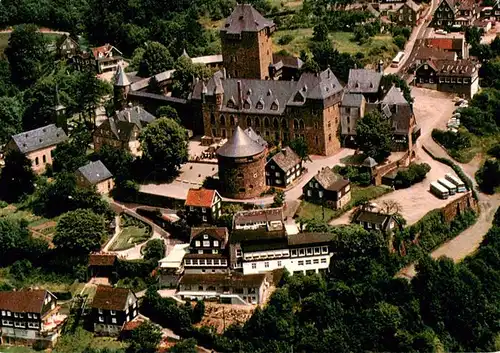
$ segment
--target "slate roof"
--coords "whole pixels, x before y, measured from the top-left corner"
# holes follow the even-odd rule
[[[220,273],[200,274],[184,274],[180,281],[180,285],[210,285],[237,288],[246,288],[250,287],[252,288],[259,287],[265,280],[267,275],[263,273],[261,274],[254,274],[244,275],[233,271],[231,274]]]
[[[382,77],[382,73],[373,70],[363,69],[352,69],[349,71],[349,75],[347,87],[347,91],[350,93],[377,93],[379,89],[380,84]]]
[[[282,171],[286,172],[296,166],[301,160],[299,156],[289,147],[287,146],[280,152],[274,155],[268,163],[272,160]]]
[[[78,172],[89,182],[94,185],[101,182],[114,177],[111,173],[99,159],[98,161],[92,162],[92,161],[82,167],[78,168]]]
[[[407,0],[406,5],[415,12],[418,12],[420,9],[420,5],[415,3],[415,2],[411,0]]]
[[[335,173],[328,167],[325,167],[317,173],[313,178],[326,190],[337,191],[344,187],[345,185],[349,184],[349,180],[343,178],[339,175]]]
[[[222,245],[223,245],[227,242],[228,236],[228,229],[225,227],[192,227],[191,230],[190,241],[196,237],[201,234],[206,234],[211,236],[221,241]]]
[[[320,73],[316,73],[306,72],[302,74],[297,82],[296,90],[294,96],[290,98],[289,104],[294,104],[301,102],[296,99],[299,92],[307,99],[318,100],[323,100],[343,91],[343,88],[339,81],[329,68]]]
[[[272,231],[268,231],[265,229],[259,229],[255,230],[233,230],[229,239],[230,244],[243,243],[250,243],[254,242],[266,244],[275,240],[286,239],[286,233],[284,230]]]
[[[131,84],[129,79],[128,78],[121,65],[118,65],[118,68],[114,78],[114,85],[120,87],[125,87],[130,85]]]
[[[403,94],[400,89],[398,89],[394,84],[387,93],[382,101],[382,104],[395,105],[407,105],[409,104],[407,100],[405,99]]]
[[[363,99],[364,99],[363,95],[358,93],[345,93],[343,97],[342,102],[342,106],[351,107],[361,107]]]
[[[45,148],[56,145],[69,139],[63,129],[58,127],[54,124],[49,125],[32,130],[20,133],[12,136],[14,142],[18,148],[20,152],[24,153],[28,153]]]
[[[243,131],[253,140],[259,144],[266,148],[268,147],[268,144],[266,140],[260,135],[255,132],[252,128],[253,127],[249,127]]]
[[[133,107],[128,107],[116,113],[116,118],[120,121],[126,121],[134,123],[140,128],[142,128],[146,125],[156,120],[156,117],[148,112],[140,106]]]
[[[273,64],[270,64],[276,67],[278,69],[282,67],[286,67],[290,68],[299,69],[303,66],[304,63],[300,58],[290,55],[273,54]]]
[[[233,158],[237,158],[248,157],[256,155],[264,151],[266,147],[264,147],[253,140],[241,129],[241,127],[237,126],[233,134],[226,143],[217,150],[217,155],[224,157]]]
[[[108,254],[94,253],[89,255],[89,266],[113,266],[117,260],[117,256],[114,254]]]
[[[12,291],[0,291],[0,310],[7,310],[13,312],[18,312],[41,313],[47,292],[46,290],[36,289],[38,290],[34,290],[24,289],[26,290]]]
[[[97,288],[96,293],[93,299],[91,306],[93,308],[107,310],[112,310],[119,311],[124,310],[127,306],[127,301],[129,293],[133,293],[129,290],[131,289],[114,287],[102,285],[98,285]]]
[[[262,30],[267,27],[273,27],[275,26],[274,22],[265,18],[256,10],[249,4],[237,4],[230,16],[226,19],[224,24],[220,31],[225,32],[229,34],[241,34],[241,32],[258,32]]]
[[[417,53],[415,59],[420,61],[429,59],[440,60],[446,59],[447,60],[454,60],[457,53],[448,51],[439,48],[424,46],[419,46],[418,52]]]
[[[249,223],[255,223],[277,221],[283,221],[283,208],[268,208],[266,209],[260,209],[236,212],[233,217],[233,221],[234,225],[244,224]]]
[[[357,212],[353,218],[352,223],[357,223],[362,222],[379,225],[382,230],[385,230],[389,226],[389,222],[392,217],[391,215],[374,212],[365,210],[360,210],[362,211]]]
[[[371,168],[378,165],[376,161],[371,157],[368,157],[363,161],[362,166]]]
[[[476,63],[470,60],[466,59],[462,59],[454,61],[446,60],[442,60],[436,61],[437,67],[437,76],[444,76],[467,77],[471,77],[477,74],[477,70]]]
[[[96,129],[95,134],[99,134],[103,131],[111,131],[116,139],[123,142],[127,142],[131,140],[133,130],[138,126],[134,123],[126,121],[120,121],[114,118],[110,118],[106,120]]]
[[[333,235],[329,233],[316,233],[312,232],[310,233],[306,232],[302,233],[292,234],[288,235],[288,244],[291,246],[310,244],[326,243],[332,241]]]
[[[218,194],[216,190],[213,190],[201,188],[199,189],[189,189],[185,203],[185,206],[202,207],[211,208],[213,204],[215,196]]]

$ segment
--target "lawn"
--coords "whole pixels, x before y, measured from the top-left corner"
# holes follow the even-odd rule
[[[9,36],[10,38],[10,33],[0,33],[0,53],[2,53],[4,49],[8,46]],[[61,36],[60,34],[50,33],[43,33],[46,38],[47,38],[49,42],[53,43]]]
[[[494,146],[499,143],[500,139],[500,134],[496,134],[487,136],[477,136],[473,134],[470,134],[471,140],[471,147],[466,149],[462,149],[457,151],[451,151],[447,150],[451,157],[461,163],[468,163],[478,154],[482,154],[483,159],[486,155],[488,150],[489,150]]]
[[[360,187],[354,184],[351,189],[351,200],[344,208],[337,210],[333,210],[326,207],[323,208],[321,205],[314,204],[306,201],[302,201],[296,215],[298,218],[307,219],[313,219],[327,222],[332,219],[337,218],[344,213],[351,209],[363,200],[369,200],[377,198],[392,191],[391,188],[384,186],[376,186]],[[323,216],[323,211],[324,213],[324,219]]]
[[[366,158],[366,155],[359,153],[360,154],[349,155],[340,159],[340,162],[346,165],[361,165]]]
[[[2,345],[1,347],[0,345],[0,353],[33,353],[38,352],[32,349],[27,347],[17,346],[6,346]]]
[[[96,349],[104,350],[105,349],[114,350],[127,347],[126,343],[118,341],[117,339],[108,337],[94,337],[93,333],[86,330],[81,327],[77,327],[75,331],[76,332],[63,334],[60,338],[55,348],[54,353],[83,353],[84,350],[89,347]]]
[[[123,228],[121,232],[117,238],[110,247],[110,250],[115,251],[126,250],[131,248],[138,244],[143,242],[150,238],[151,236],[147,227],[141,227],[133,225],[134,226],[128,226]]]

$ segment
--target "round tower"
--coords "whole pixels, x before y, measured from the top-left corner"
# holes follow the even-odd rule
[[[130,82],[121,65],[119,65],[114,79],[114,104],[116,110],[123,110],[126,106],[127,98],[130,88]]]
[[[262,192],[266,190],[265,175],[265,169],[267,149],[253,140],[238,126],[229,140],[221,147],[217,151],[221,194],[229,198],[244,199],[258,197]]]

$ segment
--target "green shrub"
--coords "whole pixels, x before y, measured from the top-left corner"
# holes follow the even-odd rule
[[[424,163],[420,164],[411,164],[407,170],[398,171],[395,180],[395,185],[396,189],[407,188],[414,184],[422,181],[431,168],[428,164]]]
[[[432,134],[432,138],[438,143],[444,147],[449,150],[456,151],[463,149],[470,148],[472,145],[470,135],[462,131],[459,131],[456,133],[449,131],[444,131],[436,129],[433,129]]]
[[[367,186],[371,184],[371,177],[370,173],[366,171],[363,167],[357,166],[348,165],[343,167],[337,166],[332,169],[337,173],[338,173],[344,177],[349,179],[351,182],[360,186]]]
[[[500,186],[500,161],[495,159],[487,159],[481,167],[476,173],[475,177],[478,184],[482,191],[490,194],[494,193],[496,188]]]
[[[282,36],[277,41],[279,45],[286,45],[292,42],[294,38],[293,35],[289,34],[286,34]]]
[[[394,45],[395,44],[399,49],[403,50],[405,46],[405,44],[407,40],[403,35],[399,35],[393,38]]]

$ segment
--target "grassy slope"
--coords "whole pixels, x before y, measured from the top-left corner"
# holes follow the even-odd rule
[[[124,227],[117,239],[113,243],[110,247],[110,250],[116,251],[125,250],[133,247],[135,244],[140,243],[148,239],[149,237],[148,233],[147,228],[143,227],[131,226]]]

